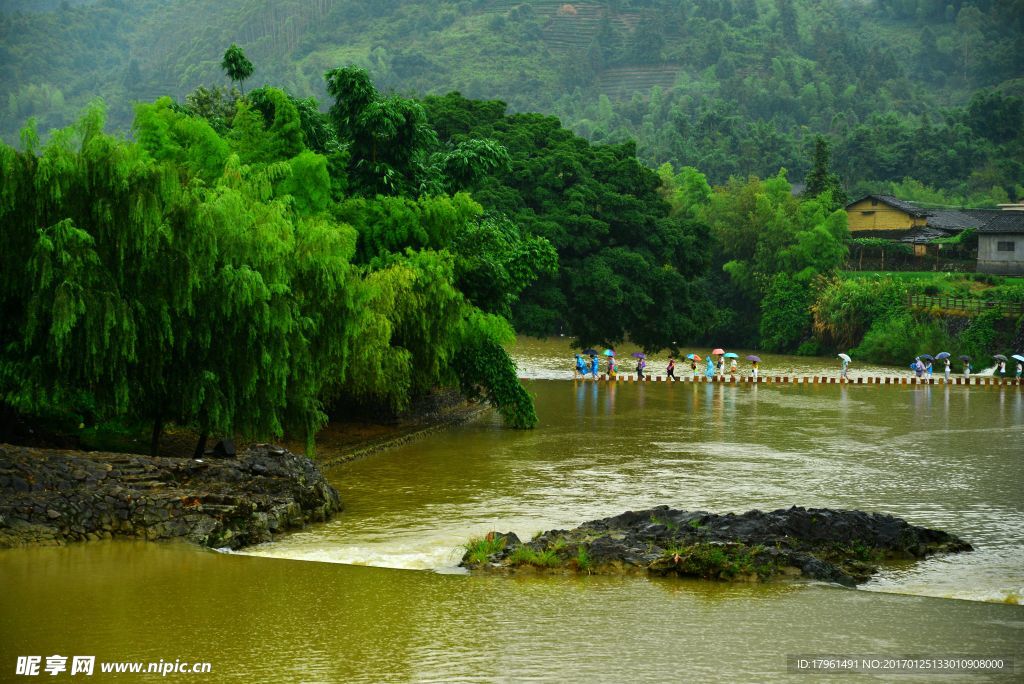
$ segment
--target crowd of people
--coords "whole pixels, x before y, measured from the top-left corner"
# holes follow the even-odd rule
[[[910,364],[910,368],[918,378],[926,377],[930,380],[933,376],[933,358],[919,356]],[[1007,361],[1003,358],[997,358],[995,367],[992,374],[1004,379],[1007,375]],[[952,371],[951,360],[948,356],[942,359],[944,380],[949,381]],[[969,357],[961,357],[963,375],[968,378],[974,370]],[[1015,378],[1021,379],[1024,374],[1024,363],[1015,358],[1016,363]]]
[[[690,354],[685,357],[694,380],[702,373],[708,378],[731,376],[735,377],[738,372],[738,357],[734,354],[728,354],[721,350],[717,349],[703,359],[698,354]],[[600,365],[598,353],[588,353],[589,360],[577,352],[575,356],[574,379],[598,379]],[[910,367],[918,378],[932,378],[934,357],[925,355],[917,357]],[[605,351],[606,361],[606,375],[613,380],[619,374],[619,364],[613,352]],[[636,354],[636,363],[635,372],[639,380],[645,379],[647,366],[646,357],[642,354]],[[1003,378],[1007,376],[1007,359],[997,357],[997,364],[993,374]],[[847,378],[851,359],[847,354],[840,354],[841,365],[840,374],[842,378]],[[754,355],[746,357],[751,363],[750,374],[754,379],[758,378],[760,359]],[[947,355],[939,360],[943,361],[943,372],[946,382],[950,380],[952,371],[951,358]],[[665,373],[668,380],[675,380],[677,367],[675,358],[670,358]],[[962,372],[965,377],[969,377],[974,370],[969,357],[961,356]],[[1016,362],[1015,377],[1020,380],[1024,374],[1024,362],[1015,357]],[[697,364],[701,362],[705,363],[702,368]]]
[[[716,376],[725,377],[725,375],[735,376],[738,372],[738,357],[724,352],[718,353],[713,352],[703,359],[698,354],[689,354],[685,359],[694,378],[702,373],[710,379]],[[577,352],[575,356],[574,379],[597,379],[600,371],[599,356],[595,353],[589,354],[589,360]],[[614,354],[606,352],[606,373],[609,378],[616,378],[619,372],[619,365]],[[637,354],[635,372],[639,380],[643,380],[647,374],[646,356]],[[676,371],[677,367],[675,358],[670,358],[665,373],[668,379],[677,379]],[[751,361],[750,373],[754,378],[758,377],[760,360],[755,357],[748,357]],[[702,367],[698,366],[699,361],[706,364]]]

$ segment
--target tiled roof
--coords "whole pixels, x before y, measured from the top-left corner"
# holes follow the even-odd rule
[[[930,226],[912,229],[906,235],[899,239],[900,242],[909,243],[929,243],[935,239],[950,237],[952,233],[932,228]]]
[[[958,232],[970,228],[979,228],[995,217],[1003,212],[997,210],[975,209],[965,209],[961,210],[929,210],[927,217],[927,227],[937,229]]]
[[[978,230],[979,234],[1005,233],[1024,234],[1024,212],[1016,211],[1001,211]]]
[[[885,195],[867,195],[847,205],[847,208],[863,200],[871,198],[900,210],[912,216],[919,217],[923,217],[927,215],[926,210],[920,208],[909,202]]]

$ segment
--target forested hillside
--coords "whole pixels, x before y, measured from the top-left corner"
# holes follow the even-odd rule
[[[417,96],[458,91],[470,98],[503,100],[514,110],[558,115],[566,126],[593,141],[617,143],[635,139],[639,158],[651,165],[697,166],[716,184],[735,174],[768,177],[784,166],[798,179],[807,171],[813,132],[827,134],[835,151],[835,165],[850,189],[878,188],[913,177],[940,201],[986,203],[1018,195],[1024,182],[1020,94],[1024,94],[1024,0],[620,0],[580,2],[489,0],[402,2],[395,0],[224,0],[220,2],[144,0],[68,1],[57,3],[6,2],[0,18],[0,84],[8,98],[0,107],[0,132],[10,142],[28,115],[38,116],[42,131],[70,122],[90,99],[101,95],[109,105],[111,124],[126,130],[132,117],[131,102],[169,95],[181,99],[198,86],[226,83],[219,66],[224,45],[239,43],[257,67],[249,86],[276,83],[298,96],[324,97],[323,72],[344,63],[366,67],[379,87]]]

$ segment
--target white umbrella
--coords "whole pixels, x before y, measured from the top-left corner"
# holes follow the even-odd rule
[[[847,362],[851,362],[852,360],[850,356],[844,353],[839,353],[838,356],[840,358]]]

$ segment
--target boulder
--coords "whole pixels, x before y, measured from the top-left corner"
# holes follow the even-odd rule
[[[766,512],[754,510],[741,514],[715,514],[703,511],[681,511],[662,506],[587,522],[571,530],[554,530],[540,534],[530,542],[511,541],[484,565],[465,555],[461,564],[469,569],[514,572],[523,566],[558,571],[570,570],[604,574],[647,573],[653,575],[741,581],[805,578],[851,586],[867,580],[879,570],[879,564],[893,559],[919,559],[933,554],[971,551],[972,545],[947,532],[916,526],[891,515],[851,510],[792,508]]]
[[[237,548],[271,540],[273,535],[327,519],[342,508],[340,497],[311,460],[270,444],[256,445],[231,459],[224,445],[225,458],[203,463],[189,458],[156,457],[128,454],[37,449],[0,444],[0,547],[98,539],[117,534],[157,540],[180,537],[205,546]]]

